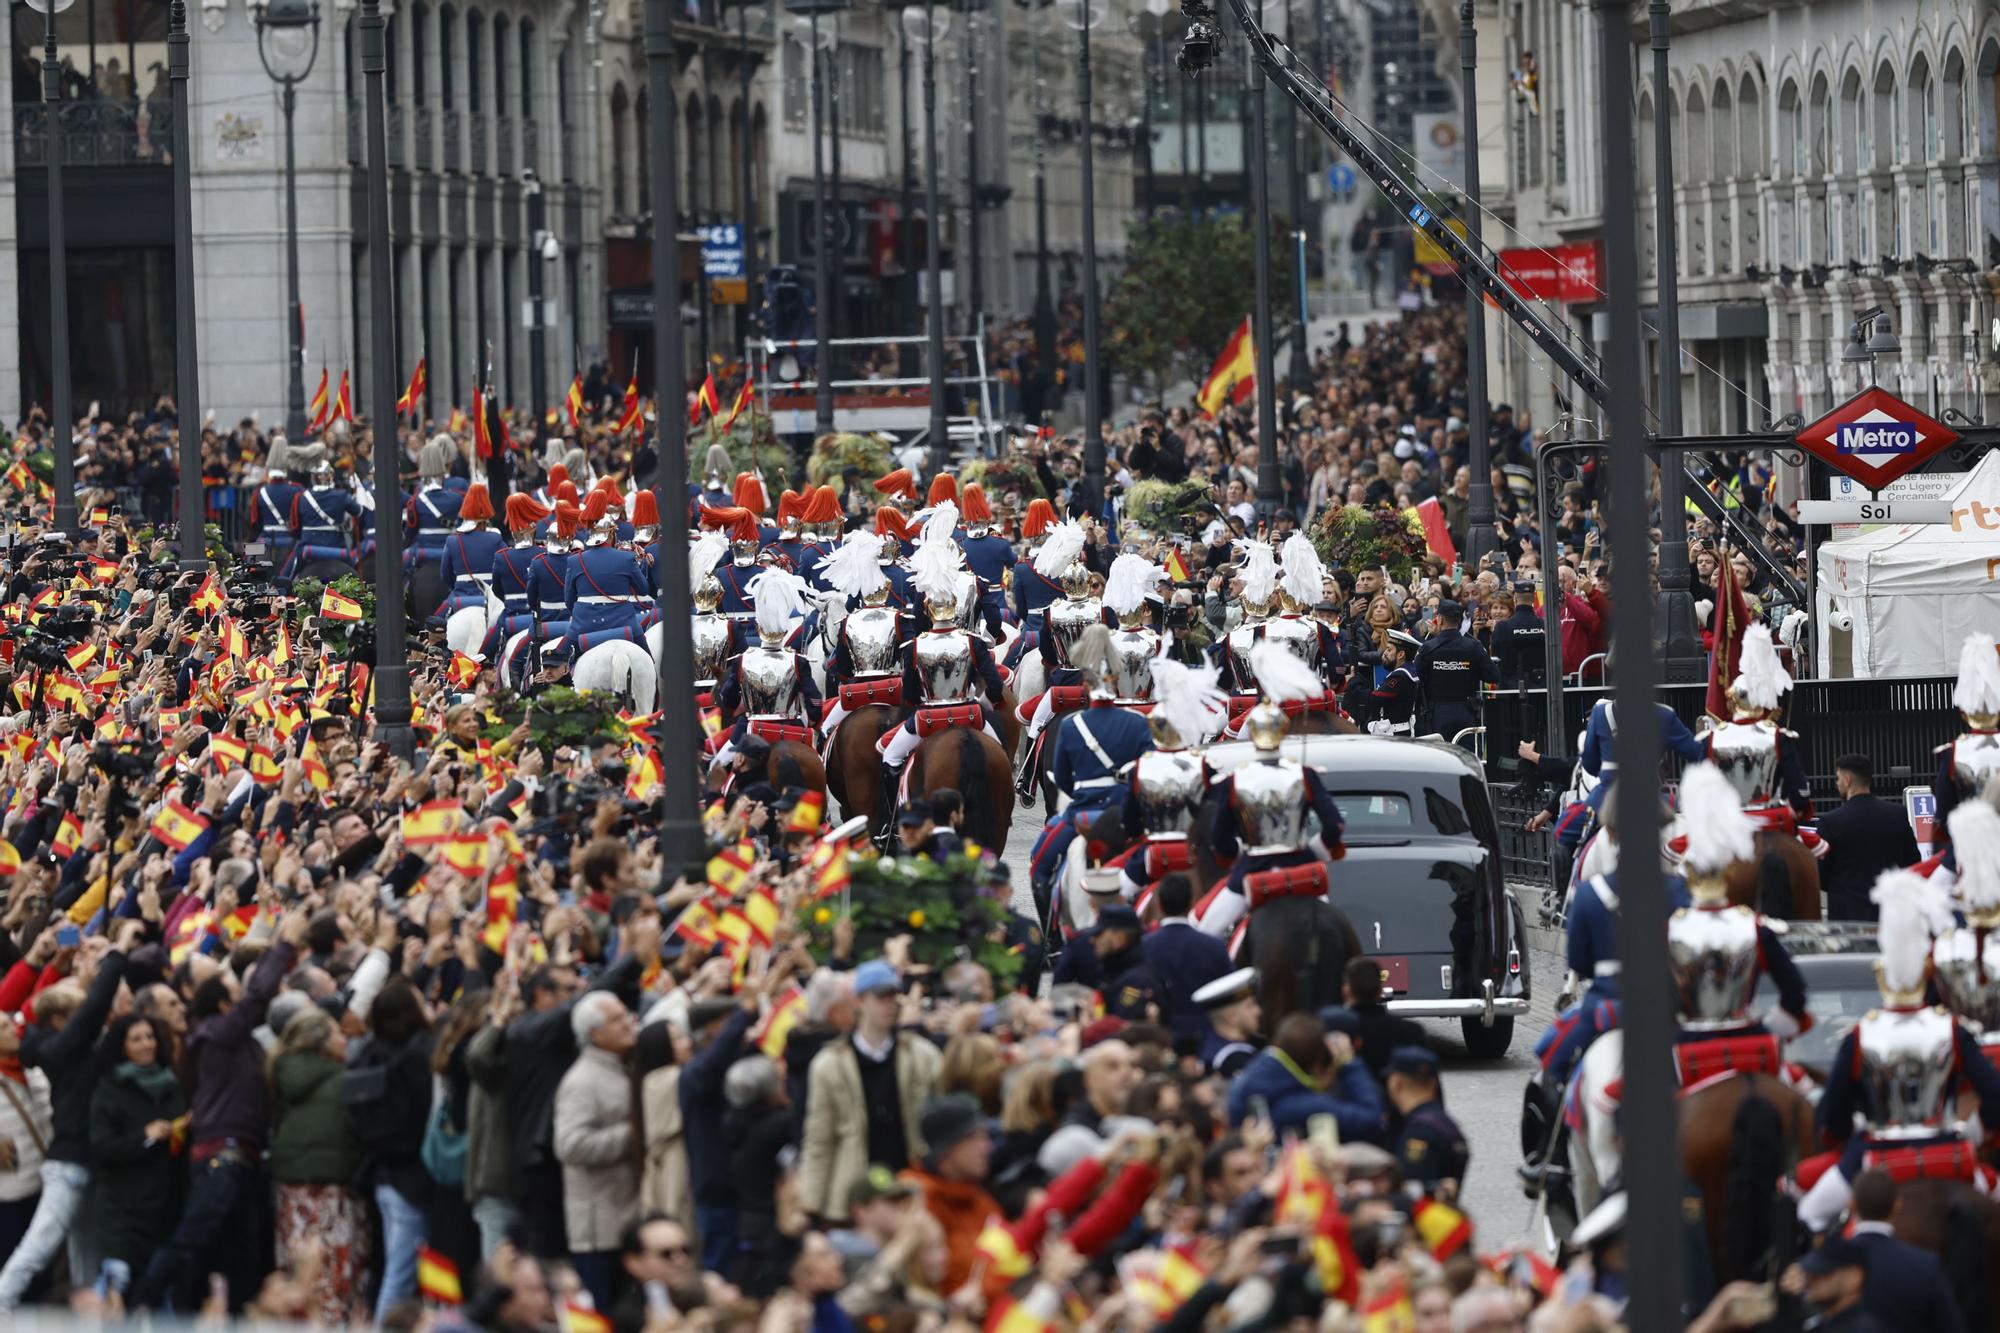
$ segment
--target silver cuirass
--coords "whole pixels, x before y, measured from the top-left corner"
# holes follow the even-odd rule
[[[1971,926],[1958,926],[1939,936],[1933,946],[1934,977],[1941,997],[1952,1012],[1984,1033],[2000,1036],[2000,931],[1981,930]]]
[[[1316,671],[1320,668],[1320,647],[1317,622],[1301,616],[1281,616],[1264,623],[1264,641],[1280,645]]]
[[[1235,801],[1249,855],[1296,850],[1303,845],[1309,808],[1303,768],[1294,760],[1255,761],[1237,770],[1234,776]]]
[[[1121,629],[1111,633],[1108,662],[1116,703],[1125,704],[1149,702],[1153,696],[1152,660],[1159,654],[1159,632],[1149,628]]]
[[[979,622],[978,609],[978,580],[976,575],[963,569],[957,576],[957,603],[953,621],[960,627],[987,637]]]
[[[1970,791],[1977,792],[1988,777],[2000,770],[2000,734],[1976,732],[1968,732],[1956,737],[1953,748],[1953,775]]]
[[[1739,796],[1745,807],[1765,807],[1777,802],[1776,790],[1779,766],[1778,729],[1771,723],[1730,722],[1722,724],[1709,733],[1712,761]]]
[[[919,635],[914,641],[915,664],[924,703],[937,705],[968,702],[972,697],[973,659],[969,633],[961,628],[943,632],[929,632]]]
[[[745,712],[752,716],[791,717],[799,715],[797,654],[787,649],[756,646],[745,651],[739,660]]]
[[[1085,629],[1092,625],[1103,623],[1101,601],[1096,598],[1071,599],[1063,598],[1051,603],[1044,612],[1044,629],[1052,636],[1060,663],[1064,666],[1070,665],[1072,648]]]
[[[885,675],[899,672],[896,657],[898,647],[899,615],[892,607],[864,607],[849,613],[843,621],[843,632],[856,675]]]
[[[731,624],[726,616],[714,613],[693,615],[691,625],[694,654],[694,675],[697,686],[712,686],[721,676],[731,648]]]
[[[1756,914],[1748,908],[1733,906],[1716,909],[1678,909],[1668,922],[1669,965],[1676,992],[1678,1017],[1682,1028],[1698,1032],[1731,1028],[1745,1023],[1758,975],[1759,946]]]
[[[1260,631],[1267,622],[1260,621],[1252,623],[1247,622],[1230,631],[1225,641],[1229,662],[1238,693],[1257,693],[1256,677],[1250,663],[1250,653],[1259,640]]]
[[[1948,1083],[1955,1059],[1954,1020],[1949,1012],[1936,1006],[1913,1010],[1875,1011],[1864,1016],[1856,1028],[1861,1065],[1859,1079],[1871,1138],[1917,1138],[1931,1136],[1947,1120],[1949,1111]]]
[[[1190,751],[1153,750],[1142,754],[1135,763],[1132,788],[1140,824],[1148,834],[1184,834],[1191,828],[1197,808],[1205,792],[1204,767],[1201,757]]]

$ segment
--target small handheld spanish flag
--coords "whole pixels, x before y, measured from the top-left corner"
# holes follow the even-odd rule
[[[73,811],[64,815],[56,831],[52,844],[53,854],[65,860],[69,859],[81,846],[83,828],[82,821]]]
[[[447,678],[451,684],[462,689],[470,686],[477,681],[481,668],[480,663],[464,653],[454,650],[447,672]]]
[[[1428,1251],[1439,1261],[1447,1260],[1471,1240],[1473,1233],[1472,1223],[1467,1216],[1449,1204],[1430,1198],[1419,1198],[1411,1212],[1411,1224]]]
[[[225,597],[217,583],[215,574],[210,572],[197,589],[190,602],[191,608],[208,615],[213,615],[222,611],[226,604]]]
[[[1185,583],[1193,581],[1185,560],[1178,548],[1170,548],[1165,558],[1164,566],[1169,580],[1174,583]]]
[[[849,887],[848,844],[844,838],[829,838],[816,845],[807,863],[812,877],[812,901],[819,901],[839,895]]]
[[[10,841],[0,840],[0,877],[15,875],[21,866],[21,857],[18,851]]]
[[[578,428],[583,411],[583,377],[581,371],[577,371],[565,399],[565,408],[569,424],[572,429]]]
[[[769,1059],[778,1060],[782,1058],[790,1032],[805,1015],[806,1005],[803,991],[795,982],[786,987],[762,1022],[751,1034],[750,1039]]]
[[[733,897],[748,879],[756,860],[756,847],[747,841],[725,849],[710,860],[707,867],[707,879],[709,884],[726,896]]]
[[[825,799],[822,793],[809,789],[801,795],[785,820],[784,829],[785,833],[816,833],[820,827],[824,816]]]
[[[319,612],[323,619],[341,622],[359,622],[363,616],[363,608],[360,602],[344,595],[329,587],[324,592]]]
[[[209,827],[210,820],[176,800],[169,800],[162,807],[150,826],[151,834],[176,853],[183,851],[203,832]]]
[[[448,797],[430,801],[402,815],[401,827],[404,843],[412,849],[420,849],[444,843],[457,831],[464,812],[461,801]]]
[[[455,1306],[463,1304],[463,1292],[458,1268],[452,1260],[424,1244],[417,1249],[417,1282],[420,1293],[425,1300],[438,1304]]]

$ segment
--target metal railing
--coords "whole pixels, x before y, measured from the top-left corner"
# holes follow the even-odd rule
[[[496,163],[496,174],[503,176],[511,176],[515,170],[513,133],[514,123],[511,117],[502,116],[497,118],[495,127]]]
[[[61,162],[64,166],[88,167],[171,164],[172,105],[164,100],[93,100],[58,103],[58,119]],[[17,103],[13,106],[15,163],[21,169],[39,169],[47,166],[48,108],[40,101]]]
[[[415,169],[428,171],[433,169],[434,159],[433,137],[434,113],[430,108],[420,106],[413,109],[414,152]]]
[[[448,172],[457,172],[461,170],[463,160],[461,114],[456,107],[447,107],[442,110],[443,140],[443,169]]]

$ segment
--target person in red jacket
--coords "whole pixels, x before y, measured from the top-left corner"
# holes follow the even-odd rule
[[[1053,1219],[1069,1219],[1059,1237],[1084,1258],[1094,1258],[1126,1230],[1158,1183],[1159,1137],[1153,1133],[1126,1132],[1113,1137],[1097,1152],[1087,1154],[1063,1171],[1030,1203],[1016,1222],[987,1229],[978,1245],[983,1262],[982,1294],[989,1306],[1017,1279],[1035,1267]],[[1105,1185],[1113,1164],[1123,1161],[1122,1169]]]
[[[1579,591],[1579,581],[1574,567],[1565,563],[1557,569],[1561,603],[1559,625],[1563,667],[1566,672],[1575,672],[1593,652],[1593,646],[1602,627],[1598,612]]]

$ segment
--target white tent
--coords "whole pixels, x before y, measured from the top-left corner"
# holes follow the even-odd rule
[[[2000,633],[2000,453],[1987,453],[1949,496],[1952,521],[1938,524],[1885,525],[1852,538],[1826,543],[1817,550],[1818,675],[1863,678],[1955,674],[1963,637],[1974,631]]]

